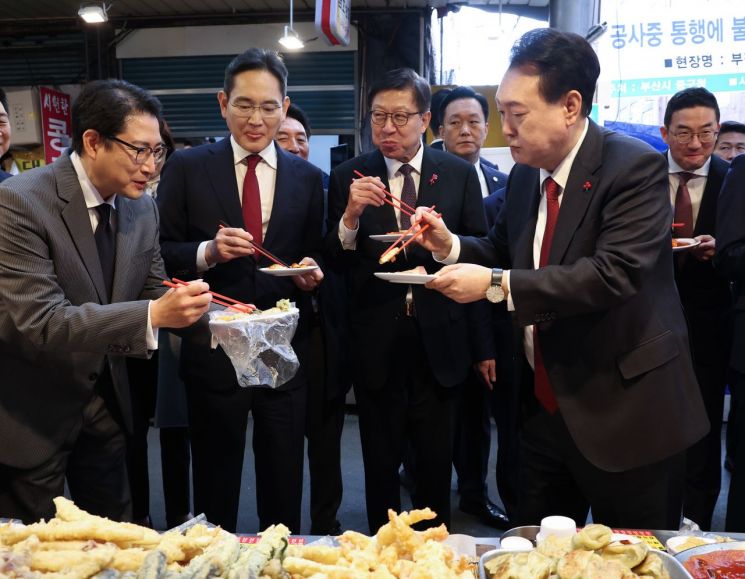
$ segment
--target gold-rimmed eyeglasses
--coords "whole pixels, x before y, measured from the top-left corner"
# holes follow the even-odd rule
[[[698,137],[700,143],[709,143],[714,142],[718,134],[716,131],[708,130],[698,132],[684,131],[686,130],[675,133],[671,133],[679,144],[688,144],[694,137]]]
[[[421,115],[424,113],[418,112],[412,112],[398,111],[390,114],[380,110],[374,110],[370,112],[371,122],[376,125],[383,126],[386,124],[388,118],[390,117],[393,124],[398,127],[402,127],[406,125],[411,117],[417,115]]]
[[[138,146],[114,136],[108,136],[107,138],[116,142],[126,147],[135,153],[134,162],[139,165],[146,163],[151,156],[154,160],[155,164],[161,163],[165,158],[168,151],[168,146],[160,145],[154,148],[147,146]]]

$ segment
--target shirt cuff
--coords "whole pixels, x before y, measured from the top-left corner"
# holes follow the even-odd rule
[[[197,272],[201,272],[206,271],[210,269],[216,265],[215,263],[211,265],[207,263],[205,255],[206,255],[206,249],[209,241],[205,241],[200,243],[197,250],[196,261],[196,266]]]
[[[457,263],[459,258],[461,247],[459,236],[451,234],[451,238],[452,244],[450,253],[443,259],[438,259],[433,252],[432,256],[434,260],[445,265],[449,265]]]
[[[513,298],[513,294],[511,290],[510,279],[510,270],[504,270],[503,273],[503,286],[505,286],[509,289],[507,296],[507,307],[508,311],[515,311],[515,308]]]
[[[344,250],[356,250],[357,235],[359,230],[359,221],[356,229],[350,229],[346,227],[342,218],[339,223],[339,239]]]
[[[148,312],[146,334],[146,344],[148,350],[153,351],[158,349],[158,328],[153,328],[151,321],[151,309],[153,301],[150,299],[148,306]]]

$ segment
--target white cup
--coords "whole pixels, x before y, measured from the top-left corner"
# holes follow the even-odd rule
[[[537,542],[541,542],[551,535],[561,538],[576,534],[576,524],[574,520],[568,517],[560,516],[550,516],[542,519],[539,532],[536,537]]]

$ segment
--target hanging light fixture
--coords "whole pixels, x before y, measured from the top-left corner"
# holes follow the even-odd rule
[[[305,45],[293,28],[293,0],[290,0],[290,8],[289,25],[284,25],[284,35],[279,39],[279,43],[288,50],[295,50],[302,49]]]
[[[108,21],[107,7],[105,3],[101,2],[102,3],[94,3],[82,4],[78,12],[78,14],[86,23],[93,24],[103,23]]]

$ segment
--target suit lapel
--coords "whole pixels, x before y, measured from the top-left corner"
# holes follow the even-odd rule
[[[296,189],[295,176],[291,161],[288,157],[289,153],[285,153],[280,147],[275,144],[275,148],[277,153],[277,165],[272,210],[266,234],[263,243],[267,248],[271,248],[275,236],[280,235],[283,228],[289,225],[285,223],[283,218],[285,214],[281,208],[286,208],[293,191]]]
[[[602,144],[603,139],[599,128],[592,121],[588,119],[589,126],[585,139],[574,160],[566,186],[562,196],[561,206],[553,238],[548,263],[553,264],[560,263],[578,226],[585,214],[593,194],[593,187],[596,183],[594,175],[601,163]]]
[[[510,182],[510,196],[524,196],[524,201],[520,204],[521,210],[525,213],[521,216],[518,215],[514,222],[510,219],[507,224],[510,228],[513,224],[518,225],[516,249],[513,259],[515,267],[526,269],[534,269],[533,245],[540,199],[540,172],[536,169],[528,168],[528,174],[518,178],[516,173],[515,179]],[[519,226],[522,222],[525,226]]]
[[[377,176],[381,179],[386,189],[390,190],[387,174],[387,167],[382,153],[375,151],[364,163],[360,171],[363,175],[373,177]],[[382,232],[395,231],[399,230],[399,224],[397,223],[394,209],[390,204],[385,204],[378,211],[379,218],[382,222],[383,228]]]
[[[729,167],[724,161],[720,161],[716,156],[712,155],[707,179],[695,225],[693,235],[712,234],[715,228],[717,205],[717,201],[724,177]]]
[[[423,153],[422,167],[417,201],[417,205],[429,207],[436,204],[442,193],[443,183],[443,176],[439,174],[440,170],[440,162],[432,159],[429,148],[425,146]]]
[[[94,237],[89,214],[76,172],[68,155],[64,155],[55,164],[55,172],[58,197],[66,203],[61,212],[61,216],[67,228],[73,243],[93,283],[101,303],[108,303],[108,297]]]
[[[227,224],[233,227],[244,227],[239,191],[237,186],[234,160],[230,138],[226,138],[210,148],[211,155],[205,162],[205,168],[214,192],[214,199],[221,207]],[[217,230],[217,222],[214,229]]]

